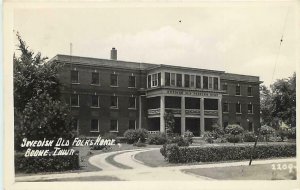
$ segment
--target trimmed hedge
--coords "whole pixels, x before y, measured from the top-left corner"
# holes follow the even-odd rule
[[[211,162],[231,160],[241,160],[250,159],[251,153],[254,147],[249,145],[229,146],[221,146],[199,147],[180,147],[175,144],[170,144],[161,148],[161,152],[164,157],[171,163],[178,163],[201,162]],[[270,144],[266,145],[257,145],[257,146],[253,154],[253,159],[262,159],[276,157],[292,157],[296,156],[296,144]]]
[[[42,172],[54,172],[71,170],[75,170],[79,169],[79,157],[78,152],[74,152],[76,153],[74,155],[60,156],[55,156],[33,157],[26,157],[25,158],[24,153],[16,153],[15,156],[15,172],[33,173]]]
[[[148,142],[149,144],[162,145],[166,143],[167,142],[167,138],[165,134],[163,133],[159,133],[157,134],[150,134],[148,137]]]

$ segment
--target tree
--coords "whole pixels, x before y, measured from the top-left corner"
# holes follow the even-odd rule
[[[72,130],[72,120],[69,107],[64,102],[60,101],[60,84],[57,76],[61,65],[54,63],[46,62],[47,57],[42,57],[40,51],[36,54],[32,51],[28,49],[25,42],[21,38],[19,34],[17,34],[18,41],[19,43],[17,47],[20,52],[20,56],[14,55],[13,59],[14,69],[14,106],[15,128],[15,141],[16,149],[19,149],[20,142],[24,138],[37,140],[45,138],[56,139],[60,137],[67,138],[72,138],[73,135]]]
[[[273,107],[272,114],[273,117],[277,117],[279,118],[287,124],[292,126],[293,127],[297,126],[296,125],[296,73],[293,73],[293,76],[286,79],[281,79],[276,81],[271,87],[273,93],[272,102]]]
[[[165,123],[166,135],[168,136],[172,136],[174,132],[175,122],[174,116],[172,112],[165,112],[164,119],[165,119]]]
[[[261,85],[260,88],[260,109],[262,121],[263,126],[265,124],[271,125],[270,124],[272,121],[272,96],[270,91],[265,85]]]

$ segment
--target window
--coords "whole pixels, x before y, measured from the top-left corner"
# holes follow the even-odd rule
[[[129,108],[134,109],[136,108],[136,98],[134,97],[129,97]]]
[[[169,72],[165,72],[165,86],[170,86],[170,73]]]
[[[213,77],[209,77],[209,89],[212,89],[213,87]]]
[[[241,113],[241,104],[240,103],[236,103],[236,113]]]
[[[250,102],[250,104],[248,104],[248,113],[252,114],[253,112],[253,106]]]
[[[213,88],[216,90],[220,89],[219,88],[219,82],[218,77],[214,77],[213,80],[213,85],[214,83]]]
[[[109,107],[114,108],[118,108],[118,97],[116,96],[111,96],[111,106]]]
[[[223,105],[223,112],[229,112],[229,104],[226,102],[224,102]]]
[[[129,129],[136,129],[136,120],[129,120]]]
[[[95,85],[99,85],[100,84],[99,73],[95,72],[93,72],[92,75],[92,79],[91,84]]]
[[[71,103],[71,106],[75,106],[76,107],[77,106],[78,108],[79,104],[79,95],[77,94],[72,94],[71,97],[71,101],[70,99]]]
[[[118,131],[118,120],[111,120],[110,125],[110,131]]]
[[[97,95],[92,95],[92,102],[91,107],[99,107],[99,96]]]
[[[248,122],[248,130],[253,132],[254,131],[253,124],[252,122]]]
[[[113,86],[117,87],[118,85],[118,75],[116,74],[111,74],[111,84],[110,82],[111,86]]]
[[[201,88],[201,76],[196,76],[196,88]]]
[[[177,87],[182,87],[182,74],[176,74],[176,81]]]
[[[184,76],[184,87],[190,87],[190,76],[186,74]]]
[[[226,92],[224,93],[228,93],[227,90],[228,90],[228,86],[227,83],[224,83],[222,87],[222,90]]]
[[[247,91],[247,95],[250,96],[252,96],[252,88],[253,87],[249,86]]]
[[[223,125],[224,130],[228,125],[228,122],[224,122]]]
[[[207,76],[203,76],[203,87],[204,89],[208,89],[208,77]]]
[[[72,128],[74,131],[78,131],[79,123],[78,119],[73,119],[72,122]]]
[[[151,88],[151,75],[148,75],[148,88]]]
[[[71,73],[71,82],[74,83],[79,83],[79,72],[74,70],[72,70]]]
[[[158,73],[158,86],[161,86],[161,73]]]
[[[195,75],[190,75],[190,86],[191,88],[195,88]]]
[[[171,73],[171,86],[175,86],[176,79],[175,78],[176,74],[175,73]]]
[[[241,95],[241,90],[240,85],[237,85],[236,88],[236,95]]]
[[[135,88],[136,86],[136,77],[134,76],[129,76],[128,81],[128,87],[131,88]]]
[[[154,74],[152,74],[152,87],[154,87],[158,86],[158,74],[156,73]]]
[[[95,119],[92,119],[91,122],[91,127],[90,131],[93,132],[99,132],[99,120]]]

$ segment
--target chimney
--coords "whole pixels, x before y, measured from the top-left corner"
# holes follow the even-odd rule
[[[111,51],[111,60],[117,60],[117,50],[113,47]]]

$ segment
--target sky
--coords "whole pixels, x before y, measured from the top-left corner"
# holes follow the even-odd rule
[[[111,47],[115,47],[118,51],[118,60],[174,65],[207,69],[219,70],[231,73],[259,76],[261,81],[268,86],[278,79],[290,77],[296,70],[296,60],[297,56],[296,45],[296,21],[296,11],[293,5],[286,3],[246,3],[237,3],[229,4],[223,3],[221,4],[210,4],[191,6],[187,4],[183,6],[131,7],[124,7],[48,8],[25,8],[16,10],[14,14],[14,30],[19,32],[23,39],[32,50],[39,51],[45,56],[51,58],[58,54],[70,54],[70,43],[72,43],[72,55],[109,59]],[[280,41],[283,34],[283,40],[280,47]]]

